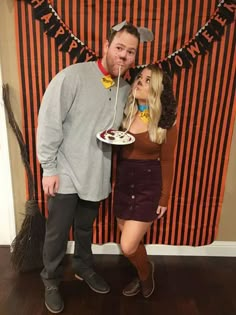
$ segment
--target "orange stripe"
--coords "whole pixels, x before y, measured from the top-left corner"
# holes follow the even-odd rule
[[[111,225],[112,223],[111,237],[110,241],[113,242],[114,242],[114,223],[115,219],[114,214],[114,192],[116,180],[116,176],[117,160],[117,153],[115,152],[113,153],[112,162],[112,175],[113,173],[112,180],[112,186],[111,203]]]
[[[101,229],[102,225],[102,203],[99,209],[98,220],[98,224],[97,222],[98,226],[98,243],[101,244],[102,244],[102,227]]]
[[[164,232],[164,222],[162,218],[159,223],[159,232],[158,243],[162,243],[162,239]]]
[[[143,0],[142,0],[141,4],[142,2],[141,9],[139,6],[139,10],[141,10],[141,19],[137,25],[137,26],[141,26],[144,27],[145,19],[146,2],[147,1]],[[143,63],[143,55],[144,45],[145,44],[141,43],[139,49],[139,56],[138,61],[139,65],[142,65]]]
[[[115,4],[115,0],[111,0],[110,11],[110,24],[112,27],[115,23],[114,10]]]
[[[156,13],[157,11],[156,20],[154,34],[154,44],[153,59],[150,60],[153,61],[151,60],[156,61],[157,61],[158,55],[159,36],[160,22],[160,4],[157,8]]]
[[[74,33],[77,38],[78,36],[77,21],[77,0],[73,0],[72,5],[72,10],[73,14],[72,19],[73,31],[73,35]]]
[[[34,115],[34,124],[35,128],[36,129],[37,125],[37,93],[36,82],[35,77],[36,79],[35,66],[36,68],[35,61],[35,52],[33,42],[34,44],[35,39],[33,33],[33,27],[32,22],[33,24],[32,13],[32,8],[30,5],[28,9],[29,23],[29,36],[30,34],[29,43],[30,48],[31,68],[32,86],[33,94],[32,104]],[[37,165],[37,179],[35,176],[36,174],[34,174],[34,178],[36,184],[37,181],[37,186],[39,187],[38,192],[38,199],[42,201],[42,192],[40,188],[41,186],[41,182],[40,167],[38,162]],[[36,130],[35,129],[35,135],[36,135]],[[32,107],[31,110],[32,112]]]
[[[38,21],[35,22],[36,32],[36,37],[37,55],[38,68],[37,70],[38,74],[39,88],[40,100],[41,100],[43,96],[42,79],[41,63],[41,59],[40,42],[40,22]]]
[[[186,130],[188,132],[189,136],[186,146],[187,146],[186,151],[184,156],[184,144],[183,140],[180,144],[180,152],[181,160],[179,161],[183,161],[183,158],[190,155],[189,149],[189,145],[188,143],[191,138],[191,131],[187,130],[187,123],[189,118],[185,115],[184,114],[183,125],[182,130]],[[184,205],[186,204],[181,203],[180,207],[180,211],[179,222],[181,222],[181,224],[178,228],[178,242],[180,242],[181,238],[181,231],[185,235],[184,239],[186,239],[186,230],[184,226],[183,217],[183,216],[185,208],[187,213],[189,211],[188,206]],[[182,184],[183,186],[182,193],[180,197],[184,198],[184,197],[186,193],[186,186],[188,185],[186,176],[184,176]],[[188,81],[190,87],[191,83],[194,78],[193,77],[192,69],[189,69],[188,74]],[[185,102],[188,103],[190,102],[190,89],[188,89],[186,95]],[[188,169],[188,165],[189,161],[190,160],[186,159],[186,164],[182,166],[186,170]],[[178,186],[178,190],[182,187]],[[187,221],[186,219],[185,222]]]
[[[183,102],[183,89],[186,71],[182,69],[181,76],[179,75],[180,84],[179,93],[179,97],[177,107],[178,108],[177,115],[177,130],[179,130],[180,116],[179,118],[180,110],[179,108],[182,106]],[[168,212],[173,212],[173,216],[172,227],[174,232],[172,232],[171,239],[171,244],[174,244],[174,240],[176,228],[177,219],[177,203],[178,202],[174,202],[173,209],[171,207],[171,203],[169,200],[168,208]],[[174,172],[176,179],[177,177],[176,186],[176,192],[178,192],[179,183],[180,175],[181,168],[179,166],[178,170],[179,171],[177,175],[176,172],[177,172],[175,169]],[[176,91],[177,77],[176,75],[173,80],[173,87],[174,91]],[[178,195],[175,195],[174,197],[176,201],[178,200]],[[180,162],[182,160],[182,156],[180,154],[179,158]],[[176,151],[175,154],[174,161],[176,158]],[[177,148],[176,146],[176,150],[177,152]],[[178,221],[182,222],[179,220],[178,220]]]
[[[186,26],[185,30],[183,30],[185,34],[185,43],[189,42],[190,38],[191,39],[190,35],[191,21],[192,23],[191,18],[191,14],[192,2],[191,0],[191,4],[189,0],[188,6],[186,19]]]
[[[58,63],[59,71],[62,70],[63,66],[63,56],[65,53],[61,51],[58,50]],[[57,12],[60,17],[62,15],[61,8],[61,1],[58,1],[57,6]]]
[[[89,0],[87,2],[87,10],[88,14],[87,19],[87,27],[88,31],[87,36],[87,41],[86,45],[89,47],[92,47],[92,31],[91,27],[93,27],[92,24],[92,2],[93,1]]]
[[[203,1],[203,9],[201,13],[200,10],[200,1],[196,1],[195,3],[196,3],[195,9],[196,15],[195,13],[194,17],[193,32],[191,36],[192,37],[196,34],[199,29],[198,22],[198,17],[201,16],[201,25],[204,25],[206,23],[207,7],[208,1]]]
[[[84,21],[84,1],[80,1],[80,14],[79,18],[80,22],[80,33],[79,31],[80,36],[79,38],[83,43],[85,39]]]
[[[93,225],[93,238],[92,243],[96,244],[97,242],[97,238],[96,227],[98,223],[98,218],[96,218]]]
[[[148,27],[149,30],[152,30],[153,11],[153,0],[150,0],[147,7],[149,12]],[[151,57],[151,42],[148,42],[146,47],[146,64],[148,64],[154,61],[153,60]]]
[[[69,10],[69,5],[65,5],[65,23],[68,28],[69,28],[70,23]],[[70,65],[71,64],[70,60],[70,56],[69,53],[66,53],[66,67]]]
[[[162,59],[168,56],[164,55],[166,54],[166,50],[167,40],[166,41],[167,33],[168,16],[169,6],[169,1],[165,1],[164,14],[163,25],[163,29],[162,33],[163,37],[162,38],[162,42],[161,59]]]
[[[22,60],[20,58],[20,53],[19,55],[20,50],[19,35],[19,31],[18,24],[19,26],[18,13],[18,5],[22,6],[21,7],[21,10],[23,10],[23,3],[19,4],[19,3],[15,1],[14,3],[15,17],[16,21],[15,25],[16,39],[17,45],[17,49],[18,55],[17,53],[18,69],[19,77],[20,81],[19,81],[21,86],[20,93],[21,112],[22,122],[22,128],[23,128],[22,132],[24,140],[25,142],[26,129],[24,117],[24,107],[23,96],[22,79],[21,64]],[[26,198],[28,199],[29,191],[28,192],[28,187],[26,184]],[[25,182],[26,183],[27,177],[26,173],[24,170]],[[23,60],[28,60],[24,58],[23,58]]]
[[[153,244],[157,243],[156,242],[157,228],[157,220],[155,220],[152,226],[153,234],[151,242]]]
[[[109,210],[110,212],[109,205],[109,199],[108,197],[105,201],[105,215],[104,226],[101,227],[101,228],[104,232],[104,242],[107,243],[108,241],[108,234],[109,218]]]
[[[171,18],[170,37],[169,43],[170,41],[169,50],[169,54],[173,53],[174,52],[173,45],[174,47],[174,42],[175,28],[176,12],[176,2],[174,1],[172,1],[172,5]]]
[[[50,42],[51,46],[50,53],[51,51],[51,63],[52,79],[56,74],[56,64],[55,66],[56,61],[55,50],[56,49],[55,40],[54,38],[51,38]]]
[[[108,33],[109,33],[109,29],[108,31],[107,26],[108,28],[107,23],[106,17],[107,7],[107,1],[104,1],[103,6],[103,17],[102,24],[103,28],[101,29],[103,29],[102,34],[102,38],[99,38],[98,36],[98,40],[102,40],[103,44],[106,42]],[[99,34],[98,35],[99,37]]]
[[[122,21],[122,0],[119,0],[118,3],[118,23]],[[126,18],[128,22],[129,20],[129,15],[127,11],[126,12]],[[128,11],[129,9],[128,4],[126,2],[126,7]]]
[[[24,131],[28,133],[29,145],[29,160],[31,168],[32,170],[33,160],[33,156],[32,151],[33,153],[32,140],[32,131],[31,133],[32,125],[31,116],[30,114],[31,110],[30,103],[29,82],[29,74],[27,61],[28,59],[27,50],[27,46],[28,40],[26,37],[26,32],[22,32],[22,42],[23,50],[24,70],[25,86],[26,104],[23,104],[23,106],[26,106],[27,110],[27,115],[28,115],[27,119],[28,123],[28,130]],[[22,23],[25,27],[26,23],[26,15],[25,11],[28,4],[23,2],[21,3],[22,17]],[[28,188],[26,188],[27,196],[28,200],[29,196]]]
[[[127,0],[126,3],[126,13],[127,21],[130,22],[131,18],[131,9],[130,11],[131,7],[130,0]]]
[[[72,5],[72,32],[78,39],[79,35],[78,37],[77,21],[77,1],[75,0],[73,0]],[[76,61],[76,57],[73,61],[73,63],[76,63],[77,59]]]
[[[95,51],[96,55],[99,55],[99,42],[101,39],[99,37],[99,29],[100,21],[99,17],[100,9],[100,3],[101,2],[97,1],[95,3]]]

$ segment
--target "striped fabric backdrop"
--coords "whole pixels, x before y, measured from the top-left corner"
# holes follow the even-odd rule
[[[169,202],[167,215],[162,219],[155,222],[145,238],[146,243],[199,246],[211,243],[216,237],[220,218],[231,142],[236,110],[235,97],[235,29],[233,23],[226,26],[222,38],[212,44],[212,48],[204,55],[200,55],[192,67],[174,75],[174,88],[178,104],[178,128],[179,132],[176,153],[175,169],[171,197]],[[163,59],[181,47],[191,39],[213,14],[219,2],[215,0],[113,0],[109,1],[101,0],[51,0],[51,5],[74,34],[96,52],[97,55],[102,55],[102,45],[111,26],[124,20],[130,21],[136,25],[151,28],[154,34],[154,42],[141,44],[136,62],[140,65]],[[41,184],[41,170],[36,158],[35,139],[38,112],[43,94],[49,82],[56,73],[73,62],[68,54],[59,51],[54,39],[49,37],[44,33],[39,21],[34,19],[31,5],[22,0],[15,3],[16,34],[20,82],[21,86],[21,101],[23,120],[23,131],[28,149],[30,162],[35,179],[36,197],[43,214],[47,217],[47,207]],[[94,228],[93,243],[119,242],[119,234],[112,210],[112,195],[101,204],[99,215]],[[115,159],[113,165],[113,187],[115,180]]]

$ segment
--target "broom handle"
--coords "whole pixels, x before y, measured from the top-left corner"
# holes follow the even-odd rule
[[[20,149],[21,157],[26,170],[28,186],[29,196],[30,201],[35,199],[35,191],[33,175],[31,169],[29,162],[28,155],[25,142],[23,136],[17,123],[14,116],[10,102],[9,95],[9,89],[8,84],[4,84],[2,88],[3,90],[3,98],[10,126],[11,126],[13,131],[16,136]]]

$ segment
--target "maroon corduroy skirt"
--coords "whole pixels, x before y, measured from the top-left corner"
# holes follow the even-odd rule
[[[161,166],[159,160],[122,160],[118,162],[117,169],[117,177],[114,194],[114,212],[117,218],[128,220],[132,220],[148,222],[155,220],[157,216],[156,212],[161,194],[162,181],[161,174]]]

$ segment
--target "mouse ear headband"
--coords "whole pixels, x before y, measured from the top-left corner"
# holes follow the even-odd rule
[[[145,42],[152,41],[154,37],[152,31],[144,27],[136,27],[140,35],[140,42]],[[124,26],[130,24],[125,20],[120,23],[113,26],[111,30],[113,30],[119,32]]]

